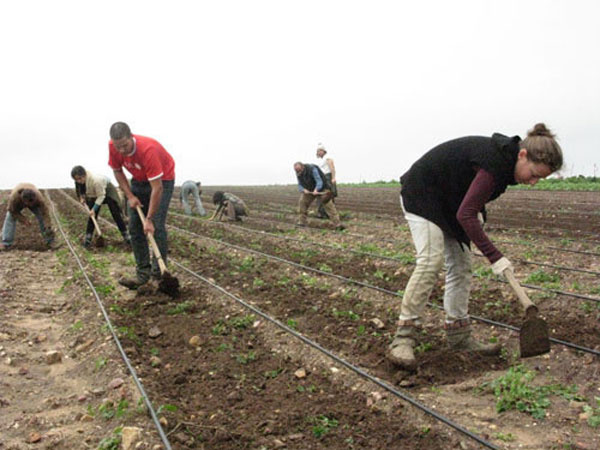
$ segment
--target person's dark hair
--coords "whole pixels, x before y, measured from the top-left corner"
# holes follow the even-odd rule
[[[221,205],[224,200],[224,192],[220,191],[216,191],[213,195],[213,204],[216,205]]]
[[[555,138],[555,135],[548,129],[544,123],[538,123],[529,131],[527,136],[520,144],[520,149],[527,149],[527,157],[530,161],[547,165],[552,172],[560,170],[563,164],[563,157],[562,150]]]
[[[36,199],[36,195],[34,191],[30,189],[24,189],[20,194],[23,201],[33,201]]]
[[[116,122],[111,126],[110,131],[110,137],[113,141],[118,140],[124,138],[128,138],[132,137],[131,131],[129,127],[126,123],[122,122]]]
[[[84,176],[87,174],[83,166],[77,165],[76,167],[75,165],[71,171],[71,177],[74,178],[76,177],[74,176]]]

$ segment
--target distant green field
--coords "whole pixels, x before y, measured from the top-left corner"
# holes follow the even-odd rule
[[[521,185],[511,186],[510,189],[533,190],[568,191],[600,191],[600,178],[579,176],[560,179],[550,179],[540,180],[535,186]],[[338,187],[366,187],[370,188],[375,187],[400,187],[400,183],[394,180],[388,181],[381,180],[374,182],[348,183],[339,183]]]

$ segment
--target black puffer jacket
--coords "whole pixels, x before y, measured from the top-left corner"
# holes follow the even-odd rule
[[[473,136],[460,138],[443,143],[429,151],[417,161],[413,165],[401,178],[402,189],[401,193],[404,207],[407,211],[422,217],[436,224],[445,232],[453,236],[459,241],[468,245],[470,240],[456,218],[457,212],[477,172],[481,167],[494,176],[496,187],[489,201],[494,200],[506,190],[507,186],[516,184],[514,177],[514,171],[518,156],[520,139],[517,135],[511,138],[497,133],[491,137]]]

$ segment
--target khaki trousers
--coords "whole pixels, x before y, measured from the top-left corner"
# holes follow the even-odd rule
[[[326,190],[321,194],[317,196],[317,195],[302,193],[298,203],[299,223],[303,225],[307,224],[307,215],[308,209],[316,197],[320,197],[322,205],[329,217],[333,222],[335,226],[340,226],[340,219],[336,208],[332,200],[333,196],[330,190]]]
[[[460,244],[456,239],[441,230],[436,224],[414,214],[404,211],[405,217],[408,223],[416,250],[416,266],[406,287],[402,302],[400,320],[413,320],[420,319],[429,297],[444,263],[447,271],[444,295],[444,309],[446,313],[446,322],[450,323],[468,317],[468,301],[470,292],[471,272],[471,253],[468,247]]]

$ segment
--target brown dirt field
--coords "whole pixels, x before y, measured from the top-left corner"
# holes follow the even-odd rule
[[[394,215],[364,215],[361,211],[383,199],[392,206],[398,193],[379,191],[362,196],[344,210],[348,232],[322,231],[327,222],[312,220],[310,229],[292,230],[294,190],[277,199],[271,188],[244,189],[239,195],[251,197],[251,216],[241,227],[317,242],[295,242],[172,213],[167,223],[198,235],[169,230],[172,258],[372,374],[501,448],[597,448],[597,430],[588,424],[582,407],[595,404],[600,378],[598,357],[554,344],[550,354],[519,361],[517,333],[482,324],[473,325],[478,338],[499,340],[506,348],[501,357],[480,358],[446,349],[442,329],[443,313],[430,307],[420,344],[419,365],[414,374],[397,370],[386,361],[385,352],[393,332],[401,298],[326,276],[329,272],[396,292],[402,290],[410,274],[412,249],[406,227]],[[151,289],[137,295],[118,286],[115,279],[134,268],[131,254],[119,244],[118,234],[105,224],[108,247],[83,250],[80,243],[86,219],[77,206],[58,191],[50,191],[64,227],[81,256],[119,332],[122,342],[161,418],[173,448],[479,448],[478,444],[327,358],[172,264],[170,269],[182,282],[182,296],[175,301]],[[95,305],[64,247],[55,252],[34,252],[37,230],[20,231],[14,249],[0,254],[3,274],[1,293],[10,292],[35,280],[54,279],[43,295],[64,310],[50,318],[59,323],[57,335],[47,335],[47,341],[67,350],[74,340],[94,341],[84,357],[63,358],[59,371],[50,373],[42,360],[35,378],[43,385],[44,398],[25,396],[12,383],[2,395],[0,429],[12,433],[0,439],[7,448],[34,448],[27,441],[33,431],[41,433],[43,443],[62,449],[85,437],[87,447],[94,448],[119,425],[135,425],[147,431],[143,446],[150,448],[160,442],[146,414],[135,411],[135,391],[102,326]],[[568,240],[593,229],[577,227],[554,238],[551,233],[514,231],[500,222],[492,238],[511,242],[501,249],[515,262],[520,279],[530,278],[562,290],[597,296],[597,275],[543,268],[525,263],[533,261],[597,269],[598,257],[546,249],[552,246],[594,252],[597,244]],[[486,384],[520,364],[530,370],[536,385],[577,386],[577,397],[552,394],[543,420],[515,410],[496,413],[494,396]],[[600,350],[597,303],[531,290],[555,337]],[[522,318],[513,293],[485,274],[486,263],[474,257],[475,270],[483,275],[474,279],[471,313],[518,326]],[[0,342],[8,356],[33,354],[39,344],[28,345],[37,328],[33,311],[28,311],[25,293],[37,291],[22,287],[22,293],[3,305],[7,339]],[[46,396],[60,398],[65,409],[58,442],[50,418],[55,409],[42,402]],[[116,405],[123,395],[131,405],[124,416],[105,419],[99,406],[110,401]],[[223,244],[231,243],[325,271],[319,274]],[[44,420],[36,429],[19,412],[30,404]],[[403,258],[403,263],[347,252],[349,248]],[[105,388],[114,377],[123,377],[128,388],[124,393]],[[441,282],[431,295],[432,303],[439,304],[444,288]],[[66,394],[67,373],[77,375]],[[31,265],[30,279],[16,277]],[[176,194],[171,211],[182,212]],[[98,398],[92,393],[97,385],[106,389]],[[19,326],[31,338],[16,338]],[[87,423],[80,419],[89,412],[96,412]],[[151,337],[149,331],[157,326],[160,336]],[[261,211],[259,204],[268,198],[270,203]],[[372,319],[379,319],[384,327],[377,328]],[[205,207],[211,207],[205,187]],[[11,317],[16,309],[20,323]],[[553,275],[548,282],[541,275]]]

